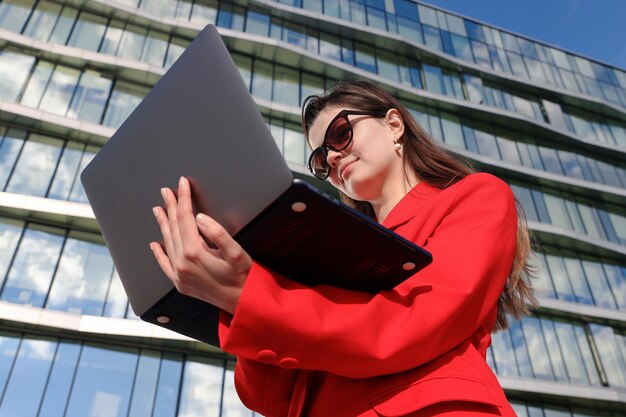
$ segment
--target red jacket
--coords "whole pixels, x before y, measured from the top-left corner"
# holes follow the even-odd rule
[[[224,350],[238,357],[235,378],[236,388],[244,404],[267,417],[288,416],[328,417],[385,416],[434,416],[515,415],[485,359],[496,317],[496,304],[512,266],[516,241],[517,219],[513,194],[504,182],[488,174],[472,174],[443,191],[421,182],[401,200],[384,221],[383,225],[430,251],[433,256],[433,263],[390,291],[383,291],[375,295],[325,286],[307,287],[278,275],[258,264],[253,265],[234,316],[222,313],[219,337]]]

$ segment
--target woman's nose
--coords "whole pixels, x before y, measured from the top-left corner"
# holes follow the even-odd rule
[[[335,167],[336,163],[343,155],[342,156],[342,151],[335,151],[331,149],[327,149],[327,154],[326,158],[328,163],[331,167]]]

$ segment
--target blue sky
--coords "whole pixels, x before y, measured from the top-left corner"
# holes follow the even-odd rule
[[[423,1],[509,30],[580,54],[621,68],[626,70],[626,0],[423,0]]]

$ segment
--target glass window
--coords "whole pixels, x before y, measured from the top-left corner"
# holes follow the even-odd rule
[[[434,27],[438,27],[438,24],[436,15],[435,10],[429,7],[419,4],[418,3],[419,18],[421,23],[430,25]]]
[[[266,61],[256,60],[254,66],[252,84],[252,94],[256,97],[270,101],[272,97],[272,73],[273,71],[272,64]]]
[[[615,166],[609,164],[602,161],[596,160],[597,165],[599,170],[602,175],[603,183],[615,187],[622,188],[623,186],[617,173]]]
[[[285,129],[284,134],[284,156],[286,160],[294,162],[299,164],[304,165],[305,142],[303,135],[299,132],[289,129]]]
[[[443,46],[441,37],[439,29],[427,25],[423,25],[424,39],[426,45],[434,50],[443,51]]]
[[[85,12],[81,12],[80,16],[75,25],[71,33],[68,45],[82,49],[92,51],[98,51],[107,26],[107,19],[103,17]]]
[[[451,34],[451,39],[454,50],[454,55],[462,59],[470,62],[474,61],[470,45],[468,39],[465,37],[454,34]]]
[[[95,236],[75,232],[73,236],[67,239],[53,281],[49,294],[46,307],[51,309],[65,311],[76,314],[101,315],[107,290],[113,270],[113,264],[106,246]],[[84,277],[89,277],[88,281]]]
[[[286,22],[283,26],[282,39],[284,41],[301,48],[306,50],[306,34],[303,27],[290,22]]]
[[[4,392],[9,376],[15,360],[16,355],[20,342],[20,338],[18,334],[11,333],[4,331],[0,331],[0,391]]]
[[[523,329],[523,331],[531,360],[531,364],[533,372],[535,378],[546,379],[554,379],[553,371],[552,371],[549,354],[545,344],[546,340],[542,331],[539,319],[532,317],[525,317],[521,322]]]
[[[602,307],[614,309],[616,306],[615,302],[601,264],[597,262],[587,261],[582,261],[582,265],[584,269],[596,305]]]
[[[17,303],[41,307],[48,291],[64,238],[62,230],[44,226],[30,225],[25,231],[16,253],[1,296],[1,300]]]
[[[57,21],[49,40],[52,43],[56,43],[64,45],[67,41],[73,26],[76,20],[76,17],[78,13],[78,10],[73,8],[68,7],[64,7],[62,12]]]
[[[424,43],[421,32],[419,23],[416,21],[402,17],[403,16],[397,16],[396,19],[397,23],[398,33],[410,41],[415,42]]]
[[[88,204],[88,200],[85,193],[81,182],[78,179],[74,181],[69,198],[70,201],[78,202]],[[88,163],[92,160],[96,153],[96,148],[89,146],[82,156],[78,172],[82,172]]]
[[[554,196],[549,194],[544,194],[544,200],[550,216],[551,224],[564,229],[569,229],[572,227],[566,207],[563,199]]]
[[[513,349],[517,363],[520,377],[533,377],[533,373],[531,365],[531,362],[527,348],[531,344],[527,344],[524,338],[524,334],[522,330],[522,321],[513,321],[509,328]],[[511,350],[507,350],[504,354],[511,355]]]
[[[122,123],[141,101],[147,93],[148,89],[144,87],[129,83],[120,82],[118,81],[115,86],[110,98],[108,106],[104,117],[103,124],[114,128],[119,127]]]
[[[168,36],[160,32],[151,30],[148,34],[141,59],[141,61],[146,62],[152,65],[163,67],[168,45]]]
[[[568,381],[568,377],[565,368],[564,359],[561,351],[561,347],[559,342],[557,336],[554,324],[552,320],[541,318],[540,321],[540,327],[542,331],[549,355],[551,367],[554,377],[559,381]]]
[[[626,309],[626,268],[620,268],[619,266],[615,265],[604,264],[603,266],[606,276],[611,288],[614,298],[619,309]]]
[[[441,68],[429,65],[423,65],[423,71],[427,90],[437,94],[443,94],[445,93]]]
[[[511,52],[507,52],[506,54],[509,60],[513,74],[527,78],[528,76],[524,63],[521,56],[515,53]]]
[[[112,55],[116,55],[117,50],[119,46],[120,41],[124,31],[122,24],[116,21],[111,21],[107,28],[103,38],[99,52],[105,54]]]
[[[132,25],[128,25],[123,33],[118,50],[117,55],[120,57],[135,60],[139,60],[141,56],[146,38],[147,30],[141,27]]]
[[[463,149],[465,148],[463,134],[459,118],[455,115],[443,112],[441,114],[441,121],[443,133],[444,140],[446,144]]]
[[[618,242],[623,245],[626,244],[626,217],[614,213],[608,212],[608,216],[612,225],[617,236]]]
[[[269,32],[270,21],[270,17],[269,15],[257,12],[251,9],[248,9],[247,13],[246,32],[262,36],[268,36]]]
[[[486,156],[493,159],[500,160],[500,156],[495,137],[492,134],[480,129],[474,129],[474,134],[480,155]]]
[[[367,16],[368,26],[376,28],[384,31],[387,30],[385,15],[384,11],[367,5]],[[420,43],[422,43],[421,38],[421,32],[417,31],[419,35],[418,39],[420,39]]]
[[[116,349],[106,348],[94,345],[85,345],[82,350],[75,379],[65,416],[70,417],[81,417],[90,415],[98,410],[107,410],[107,416],[114,417],[122,417],[127,415],[134,376],[138,357],[136,349],[126,349],[120,348]]]
[[[563,300],[573,302],[575,301],[574,293],[569,280],[567,271],[562,258],[554,255],[546,255],[546,259],[556,292],[557,298]]]
[[[482,80],[478,77],[469,75],[470,74],[464,74],[464,80],[468,95],[469,100],[474,103],[483,104],[484,96],[484,92]]]
[[[205,24],[212,23],[216,23],[218,4],[218,0],[195,0],[194,3],[191,16],[191,22]]]
[[[152,417],[176,417],[176,411],[178,400],[179,388],[179,382],[181,378],[182,366],[182,359],[180,355],[176,354],[169,354],[164,354],[160,365],[158,381],[154,403]]]
[[[193,1],[191,0],[181,0],[183,1],[178,1],[178,6],[176,7],[175,18],[180,20],[187,21],[190,19],[191,11],[193,3]]]
[[[233,60],[250,91],[252,72],[252,59],[246,56],[241,55],[237,54],[231,54]]]
[[[136,375],[132,392],[133,393],[129,411],[127,417],[151,417],[155,396],[156,387],[158,379],[160,358],[160,353],[154,351],[144,350],[139,358]]]
[[[0,52],[0,99],[10,101],[16,101],[21,90],[28,77],[35,60],[34,56],[25,55],[4,50]],[[0,6],[4,4],[3,2]]]
[[[51,339],[25,338],[20,345],[4,395],[0,410],[0,415],[13,416],[35,417],[38,413],[39,404],[46,386],[48,374],[52,364],[57,343]]]
[[[332,35],[325,33],[320,33],[320,42],[319,51],[320,55],[339,61],[341,61],[341,52],[340,39]]]
[[[357,67],[373,73],[377,73],[375,54],[374,48],[360,43],[356,43],[355,54],[355,59]]]
[[[0,27],[7,30],[18,33],[21,33],[22,29],[32,10],[35,0],[4,0],[0,5]]]
[[[39,61],[28,83],[21,100],[21,103],[27,106],[34,107],[38,107],[44,92],[48,84],[54,70],[54,65],[48,62]]]
[[[200,415],[219,415],[222,384],[224,369],[221,361],[212,361],[202,358],[190,358],[185,364],[180,400],[180,404],[178,416],[183,417],[190,417]]]
[[[63,141],[56,139],[35,134],[31,134],[28,140],[23,147],[16,165],[9,181],[6,191],[43,197],[47,193],[49,185],[55,170],[63,145]]]
[[[538,294],[552,298],[557,298],[556,294],[553,287],[549,272],[550,272],[545,259],[545,255],[541,253],[534,253],[532,265],[537,268],[536,277],[535,281],[533,282],[533,286]]]
[[[527,219],[531,221],[539,221],[538,215],[535,206],[531,192],[526,188],[522,187],[512,184],[511,187],[515,195],[519,200],[525,212]]]
[[[0,140],[0,190],[4,191],[9,178],[13,170],[13,167],[17,159],[24,144],[24,141],[26,137],[26,131],[10,128],[12,129],[8,129],[3,139]]]
[[[465,101],[465,98],[459,74],[448,70],[444,70],[443,73],[443,78],[445,89],[446,95],[458,98]]]
[[[0,289],[4,282],[6,274],[11,262],[23,230],[24,223],[20,221],[7,218],[0,217]],[[0,389],[3,387],[0,383]]]
[[[48,198],[67,200],[69,196],[72,186],[78,175],[78,168],[83,151],[84,146],[70,141],[64,149],[52,183],[52,185],[48,194]]]
[[[590,347],[589,340],[585,331],[582,326],[574,325],[574,330],[580,351],[583,357],[583,361],[582,362],[586,369],[589,380],[592,385],[600,385],[600,380],[597,368],[596,361]]]
[[[316,75],[311,74],[307,73],[302,73],[301,76],[302,80],[301,93],[301,105],[304,100],[307,97],[314,94],[321,94],[324,90],[324,79]]]
[[[560,347],[564,358],[564,362],[566,367],[570,382],[577,383],[588,383],[589,379],[587,375],[586,370],[582,364],[584,360],[580,351],[572,324],[558,320],[557,319],[554,324]]]
[[[67,342],[62,341],[58,346],[44,397],[38,417],[56,417],[64,414],[65,409],[71,389],[75,371],[77,365],[81,347],[79,343]]]
[[[578,204],[578,208],[585,227],[586,231],[589,236],[601,239],[606,239],[605,235],[602,229],[601,223],[596,210],[588,205],[582,204]]]
[[[583,271],[579,259],[565,258],[564,262],[567,273],[575,295],[575,299],[577,303],[589,304],[591,305],[595,303],[592,297]]]
[[[172,38],[169,44],[165,61],[165,67],[168,68],[173,64],[184,51],[189,44],[188,41],[177,38]]]
[[[73,94],[78,82],[78,78],[80,75],[80,71],[72,68],[57,65],[47,86],[41,101],[39,108],[45,111],[61,115],[65,115],[68,109]]]
[[[117,271],[114,271],[106,297],[105,306],[103,316],[112,317],[124,318],[128,303],[126,295]]]
[[[174,17],[175,13],[176,6],[176,2],[165,0],[142,0],[139,9],[152,14],[165,17]]]
[[[555,149],[539,146],[538,149],[544,166],[547,171],[561,175],[564,174],[557,154]]]
[[[299,89],[299,74],[297,70],[279,65],[276,65],[274,71],[273,94],[273,100],[286,105],[296,107],[300,106]]]
[[[24,31],[24,35],[36,39],[46,42],[48,39],[56,22],[59,13],[62,7],[61,5],[47,1],[41,1],[33,12]]]
[[[106,103],[112,84],[112,80],[104,78],[99,73],[88,70],[82,73],[67,114],[68,117],[80,119],[80,120],[95,123],[100,123],[104,112]]]
[[[396,60],[396,56],[388,51],[379,51],[377,57],[378,67],[378,71],[379,75],[399,83],[399,79],[398,66]]]
[[[497,135],[497,144],[503,161],[516,165],[521,165],[521,161],[520,158],[515,141],[505,138],[500,135]]]
[[[620,349],[617,338],[622,336],[615,334],[611,327],[590,323],[589,326],[603,365],[609,384],[613,386],[626,387],[626,359]]]
[[[510,336],[509,331],[502,331],[492,334],[492,342],[491,349],[493,353],[498,375],[503,376],[518,376],[519,374],[514,355],[511,355],[513,348]]]

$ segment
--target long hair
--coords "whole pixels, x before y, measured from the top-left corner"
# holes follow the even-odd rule
[[[475,171],[468,162],[459,158],[436,143],[416,121],[404,105],[384,90],[365,80],[349,79],[340,82],[322,94],[306,97],[302,107],[302,125],[307,142],[309,129],[321,111],[328,106],[334,106],[376,112],[385,112],[391,109],[397,109],[404,123],[405,128],[402,138],[404,170],[410,170],[416,174],[419,179],[439,189],[443,189],[455,183]],[[529,307],[538,305],[529,281],[534,272],[528,261],[532,246],[525,215],[522,206],[516,198],[518,221],[515,257],[511,271],[498,302],[495,330],[508,328],[508,314],[518,319],[529,313]],[[370,217],[374,217],[373,208],[369,202],[355,200],[340,192],[342,201]]]

